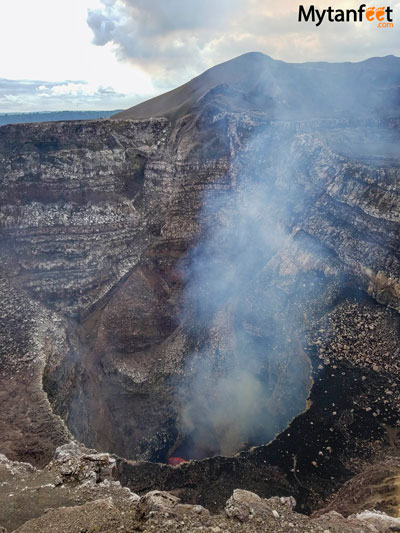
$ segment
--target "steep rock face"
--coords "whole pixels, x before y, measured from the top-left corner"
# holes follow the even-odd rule
[[[12,457],[38,457],[39,463],[49,459],[54,448],[44,453],[43,442],[47,440],[60,443],[66,430],[56,428],[61,424],[51,412],[42,388],[43,366],[68,355],[70,368],[74,365],[76,326],[79,315],[98,302],[135,263],[143,246],[139,233],[144,232],[132,200],[140,195],[143,184],[143,163],[149,150],[162,140],[165,122],[158,121],[128,127],[118,142],[112,127],[96,123],[71,123],[4,127],[1,136],[2,207],[1,270],[4,289],[3,293],[2,378],[5,400],[4,417],[5,452]],[[15,392],[9,392],[14,380],[22,398],[15,401]],[[135,142],[123,147],[141,129],[139,147]],[[33,409],[32,422],[26,416],[26,403]],[[66,366],[66,384],[59,384],[67,389],[71,376]],[[28,382],[27,391],[19,379],[17,372]],[[18,425],[17,439],[14,434],[13,426]],[[33,445],[26,437],[32,433]],[[33,397],[32,388],[37,391]],[[8,438],[10,431],[14,438]]]
[[[234,364],[237,353],[245,351],[267,391],[265,407],[261,411],[261,427],[248,436],[247,445],[266,443],[307,407],[269,446],[260,446],[237,457],[191,462],[175,469],[165,465],[119,461],[118,477],[140,493],[150,489],[179,490],[184,501],[198,501],[210,507],[221,505],[236,487],[254,490],[264,496],[295,494],[301,506],[309,510],[370,461],[396,452],[400,380],[393,370],[399,363],[400,270],[398,255],[399,188],[398,119],[346,118],[335,108],[325,120],[273,120],[259,109],[227,109],[220,103],[233,100],[225,85],[215,86],[173,121],[163,118],[13,126],[0,128],[0,163],[1,283],[3,299],[0,378],[4,407],[0,415],[2,451],[10,457],[44,465],[56,447],[69,439],[69,431],[86,444],[131,459],[162,461],[181,447],[193,457],[225,452],[227,443],[210,442],[199,452],[182,431],[182,414],[189,403],[199,361],[210,360],[211,376],[202,389],[203,396],[215,399],[215,373]],[[230,279],[227,288],[215,287],[207,277],[203,292],[188,300],[187,287],[210,258],[217,264],[216,279]],[[193,271],[202,242],[207,242],[205,260]],[[251,226],[242,213],[253,213]],[[310,402],[305,405],[312,378]]]
[[[176,290],[182,283],[175,264],[197,229],[195,215],[204,185],[226,172],[227,161],[170,162],[171,154],[165,150],[166,139],[172,133],[165,119],[134,123],[121,122],[48,124],[44,126],[5,127],[2,131],[2,165],[4,180],[2,218],[2,264],[5,279],[11,279],[28,301],[38,301],[64,318],[64,344],[54,354],[51,348],[47,354],[49,392],[57,411],[68,419],[69,426],[88,442],[132,456],[139,453],[136,445],[141,442],[140,421],[127,426],[122,422],[129,414],[129,403],[134,404],[134,412],[142,412],[145,423],[144,434],[153,437],[154,429],[170,420],[162,387],[157,401],[156,384],[175,371],[175,361],[184,351],[184,338],[174,333],[177,327]],[[6,363],[19,358],[4,345]],[[119,409],[123,397],[127,411],[110,413],[110,409]],[[191,187],[193,194],[185,199],[182,193],[184,187]],[[99,373],[107,375],[107,385],[99,381]],[[151,412],[158,400],[161,414]],[[198,172],[197,184],[192,183],[193,172]],[[165,347],[161,342],[167,337],[173,338]],[[125,381],[129,394],[121,388],[121,380]],[[12,146],[24,147],[16,155]],[[113,432],[120,426],[120,438]],[[148,425],[148,416],[156,420]],[[112,405],[115,394],[117,406]],[[131,438],[134,428],[137,437]]]

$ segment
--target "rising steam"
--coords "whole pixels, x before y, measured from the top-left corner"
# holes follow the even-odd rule
[[[310,384],[310,368],[304,353],[292,337],[293,323],[287,320],[286,294],[272,283],[270,261],[290,237],[290,228],[284,225],[290,217],[289,209],[298,191],[289,191],[279,184],[279,176],[272,174],[272,168],[288,172],[292,170],[293,162],[270,136],[268,129],[255,135],[239,152],[230,171],[231,188],[226,191],[212,191],[205,194],[201,216],[205,237],[191,253],[187,274],[185,309],[195,348],[187,361],[186,375],[191,376],[178,391],[182,404],[181,422],[182,444],[178,450],[181,455],[196,458],[217,454],[230,455],[251,445],[268,442],[291,418],[304,409]]]

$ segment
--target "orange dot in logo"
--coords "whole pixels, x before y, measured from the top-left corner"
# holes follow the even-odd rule
[[[366,9],[366,17],[368,21],[372,21],[374,19],[375,13],[375,7],[371,7]]]
[[[375,16],[378,21],[383,21],[385,17],[385,7],[380,7],[376,9]]]

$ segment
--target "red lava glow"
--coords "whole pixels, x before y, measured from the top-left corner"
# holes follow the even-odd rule
[[[177,466],[180,464],[190,462],[180,457],[171,457],[169,458],[168,459],[168,465],[173,466]]]

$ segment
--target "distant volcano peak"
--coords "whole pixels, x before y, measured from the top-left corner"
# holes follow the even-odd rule
[[[204,96],[217,87],[226,87],[226,94],[221,96],[222,88],[215,100],[215,104],[223,110],[234,112],[256,111],[276,120],[284,119],[340,118],[394,118],[400,116],[400,58],[393,56],[373,58],[357,63],[330,63],[324,62],[302,63],[286,63],[259,52],[249,52],[213,67],[178,88],[144,102],[116,115],[120,119],[144,119],[152,117],[164,117],[175,120],[198,109],[200,101],[204,102]]]

